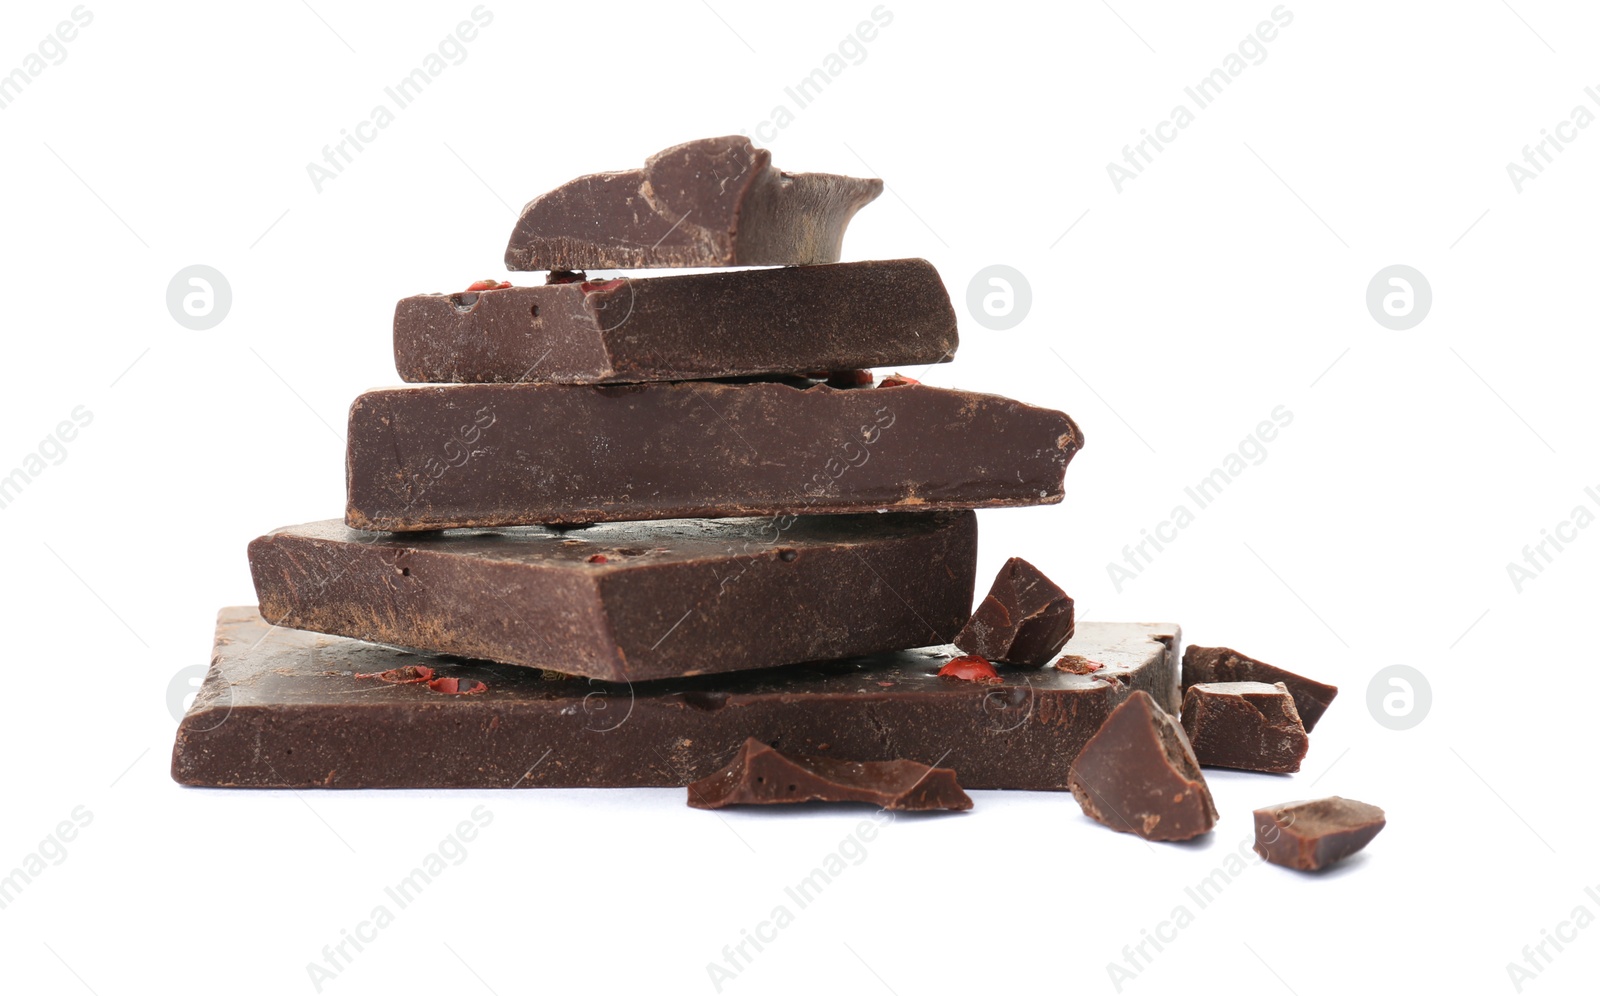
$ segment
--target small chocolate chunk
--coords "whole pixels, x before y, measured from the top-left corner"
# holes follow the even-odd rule
[[[994,661],[1034,666],[1046,665],[1071,638],[1074,627],[1074,603],[1069,596],[1027,561],[1014,556],[1004,564],[987,595],[953,642],[958,648]]]
[[[617,279],[564,281],[538,286],[493,288],[480,293],[430,294],[405,298],[396,305],[393,330],[396,367],[405,382],[530,383],[588,384],[698,380],[819,370],[852,372],[853,380],[832,386],[863,386],[858,368],[949,361],[958,347],[957,319],[938,272],[925,260],[909,259]]]
[[[1366,803],[1335,796],[1312,801],[1293,802],[1254,811],[1256,839],[1253,849],[1268,862],[1300,870],[1313,871],[1323,869],[1364,848],[1387,825],[1383,809]]]
[[[1115,709],[1080,752],[1070,771],[1069,786],[1085,815],[1117,831],[1135,834],[1147,840],[1162,841],[1187,840],[1211,830],[1219,815],[1182,727],[1144,691],[1137,691]]]
[[[1066,465],[1083,444],[1078,428],[1067,415],[994,395],[924,386],[905,386],[886,391],[774,383],[677,382],[619,386],[535,384],[460,384],[371,391],[356,399],[349,416],[346,523],[362,530],[414,531],[463,527],[785,514],[908,511],[1053,504],[1062,500]]]
[[[794,759],[751,737],[730,764],[710,776],[690,784],[687,789],[688,805],[695,808],[718,809],[733,805],[761,805],[812,802],[866,802],[890,811],[969,810],[974,804],[958,783],[954,769],[932,767],[910,760],[858,762],[827,758]]]
[[[958,630],[972,597],[977,537],[973,512],[791,517],[784,525],[756,519],[682,520],[600,524],[575,533],[532,527],[394,536],[359,534],[335,520],[282,529],[251,542],[249,557],[263,616],[273,623],[406,647],[562,671],[613,681],[640,680],[759,667],[944,643]]]
[[[1244,655],[1227,647],[1188,646],[1183,655],[1182,681],[1184,689],[1201,682],[1232,682],[1251,681],[1271,683],[1282,682],[1292,695],[1304,729],[1310,733],[1338,692],[1337,687],[1312,680]]]
[[[504,257],[510,270],[788,265],[838,262],[844,230],[857,211],[882,193],[883,181],[827,174],[784,173],[771,166],[771,154],[740,135],[699,140],[672,147],[650,157],[643,168],[581,176],[526,204],[515,227]]]
[[[1270,773],[1298,772],[1309,745],[1292,696],[1283,682],[1220,682],[1192,684],[1185,693],[1181,720],[1198,762],[1203,766],[1222,767]]]

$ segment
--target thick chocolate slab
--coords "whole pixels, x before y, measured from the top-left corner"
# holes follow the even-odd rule
[[[901,365],[927,365],[950,360],[958,345],[956,316],[938,272],[925,260],[910,259],[563,283],[408,297],[396,305],[393,350],[401,379],[415,383],[541,383],[594,384],[707,379]]]
[[[607,387],[556,385],[454,385],[377,390],[358,397],[349,414],[346,523],[357,529],[407,531],[460,527],[672,518],[948,509],[1059,503],[1066,464],[1083,444],[1080,430],[1065,414],[992,395],[922,386],[839,390],[818,384],[685,382]]]
[[[1316,800],[1287,803],[1254,811],[1256,839],[1253,849],[1268,862],[1304,871],[1317,871],[1336,863],[1365,847],[1386,825],[1385,813],[1378,806],[1334,796]]]
[[[1147,840],[1166,841],[1187,840],[1212,830],[1218,816],[1211,794],[1181,725],[1150,696],[1136,692],[1118,706],[1081,752],[1071,768],[1070,786],[1085,815],[1116,831],[1135,834]]]
[[[1182,682],[1185,690],[1196,683],[1241,682],[1284,683],[1294,699],[1304,730],[1311,732],[1338,692],[1338,687],[1313,680],[1245,655],[1227,647],[1191,646],[1185,650],[1182,671]]]
[[[509,240],[504,260],[508,269],[517,270],[818,264],[839,261],[844,230],[855,213],[881,193],[883,181],[826,174],[785,173],[773,168],[769,151],[757,148],[740,135],[687,142],[650,156],[643,168],[582,176],[526,204]]]
[[[549,669],[613,681],[640,680],[769,666],[944,643],[961,628],[973,595],[977,532],[972,511],[612,523],[573,530],[529,527],[393,536],[359,533],[334,520],[277,530],[250,543],[249,555],[262,613],[269,622],[413,648]]]
[[[933,649],[814,664],[626,685],[552,676],[534,669],[407,653],[379,645],[267,625],[252,607],[221,611],[211,671],[179,729],[173,755],[173,778],[184,784],[230,787],[526,787],[683,786],[723,768],[750,737],[798,755],[821,758],[901,758],[955,769],[964,788],[1064,789],[1072,759],[1113,708],[1138,688],[1175,707],[1179,631],[1176,625],[1080,622],[1068,651],[1104,665],[1092,675],[1001,666],[1001,685],[940,679],[935,673],[950,654]],[[474,694],[447,694],[420,680],[405,684],[354,677],[417,665],[429,667],[429,677],[486,686]]]
[[[896,811],[971,810],[973,802],[961,788],[954,771],[905,760],[794,759],[753,738],[747,739],[732,762],[721,770],[688,785],[687,804],[694,808],[717,809],[735,805],[797,804],[807,802],[861,802]]]

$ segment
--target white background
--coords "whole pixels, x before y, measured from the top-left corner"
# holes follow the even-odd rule
[[[1008,555],[1026,555],[1076,595],[1080,618],[1177,620],[1189,642],[1228,645],[1342,686],[1299,776],[1211,775],[1222,821],[1206,841],[1156,847],[1087,822],[1068,795],[982,792],[966,816],[897,821],[723,992],[1116,992],[1105,968],[1184,903],[1197,915],[1123,992],[1515,992],[1505,965],[1584,905],[1600,914],[1591,726],[1598,529],[1587,529],[1518,593],[1505,569],[1600,486],[1595,447],[1594,231],[1600,127],[1589,127],[1519,194],[1505,169],[1600,86],[1594,10],[1545,0],[1410,4],[1290,2],[1294,23],[1119,194],[1106,170],[1271,13],[1272,2],[1000,4],[937,13],[890,0],[893,19],[815,102],[766,143],[780,168],[883,176],[889,189],[850,226],[845,259],[927,257],[940,268],[963,317],[960,356],[925,379],[1066,409],[1086,431],[1060,507],[983,513],[980,587]],[[1,115],[7,385],[0,403],[0,474],[21,462],[79,404],[94,421],[1,515],[8,685],[0,872],[24,860],[79,805],[94,819],[0,916],[4,988],[12,992],[313,992],[306,968],[480,804],[494,821],[324,992],[714,992],[706,970],[853,830],[862,811],[699,813],[677,791],[292,793],[183,790],[169,780],[169,682],[208,657],[216,608],[253,601],[244,545],[261,531],[342,512],[342,417],[357,392],[395,382],[388,329],[395,299],[497,274],[516,205],[576,174],[632,166],[671,143],[754,128],[872,12],[872,0],[787,5],[684,2],[557,8],[492,0],[493,24],[319,194],[305,171],[467,16],[474,4],[277,0],[262,4],[89,5],[95,20]],[[1384,806],[1391,824],[1359,860],[1319,878],[1254,863],[1203,911],[1183,894],[1248,837],[1252,807],[1336,792]],[[1106,570],[1280,404],[1295,418],[1248,471],[1119,593]],[[1393,262],[1417,267],[1432,283],[1432,313],[1407,332],[1380,327],[1364,305],[1368,280]],[[165,308],[167,281],[194,262],[217,267],[232,284],[233,310],[211,331],[183,329]],[[1032,285],[1032,312],[1012,331],[988,331],[966,313],[967,281],[990,264],[1015,266]],[[1432,686],[1432,711],[1412,730],[1388,730],[1367,710],[1367,682],[1391,663],[1415,666]],[[0,73],[16,68],[74,5],[27,1],[0,11]],[[1584,928],[1524,992],[1577,992],[1600,965],[1600,929]]]

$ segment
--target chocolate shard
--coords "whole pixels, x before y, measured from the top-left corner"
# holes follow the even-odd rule
[[[956,316],[938,272],[926,260],[910,259],[563,283],[408,297],[397,304],[394,321],[394,351],[398,372],[405,382],[532,383],[594,384],[708,379],[949,361],[958,345]]]
[[[1268,862],[1305,871],[1321,870],[1364,848],[1386,825],[1385,813],[1378,806],[1334,796],[1318,800],[1287,803],[1254,811],[1256,839],[1253,849]]]
[[[1230,682],[1248,682],[1283,683],[1292,695],[1305,730],[1310,733],[1338,692],[1337,687],[1312,680],[1247,656],[1227,647],[1210,647],[1191,646],[1184,650],[1182,680],[1184,690],[1197,683]]]
[[[819,264],[839,261],[844,230],[855,213],[882,193],[883,181],[826,174],[784,173],[771,166],[771,154],[740,135],[687,142],[650,156],[643,168],[582,176],[526,204],[511,236],[504,258],[508,270],[575,270],[591,268],[688,267]]]
[[[989,660],[1032,666],[1047,665],[1072,637],[1074,625],[1074,604],[1071,598],[1035,567],[1021,558],[1013,557],[1004,564],[987,595],[955,639],[954,644],[961,649]]]
[[[931,649],[629,684],[584,680],[537,669],[406,651],[345,638],[268,625],[253,607],[222,610],[211,669],[177,733],[171,772],[184,785],[270,788],[453,788],[685,786],[722,768],[750,737],[810,758],[893,758],[957,768],[964,788],[1064,790],[1073,758],[1112,710],[1137,688],[1166,699],[1176,687],[1178,627],[1168,624],[1081,622],[1069,650],[1103,666],[1092,676],[1000,666],[1001,683],[958,681],[937,676],[949,653]]]
[[[1145,692],[1137,691],[1115,709],[1083,749],[1072,766],[1069,787],[1087,816],[1117,831],[1131,833],[1153,841],[1183,841],[1211,831],[1219,815],[1182,727]]]
[[[1298,771],[1310,745],[1292,697],[1284,683],[1243,682],[1194,683],[1185,692],[1181,721],[1198,761],[1202,766],[1223,767],[1270,773],[1290,773]]]
[[[359,534],[335,520],[277,530],[250,543],[249,557],[263,616],[272,623],[413,648],[548,669],[613,681],[640,680],[786,664],[946,642],[960,627],[972,597],[977,537],[973,512],[789,517],[788,521],[737,519],[609,523],[575,531],[529,527],[409,536]]]
[[[733,805],[762,805],[813,802],[862,802],[897,811],[970,810],[974,804],[962,789],[953,769],[933,767],[909,760],[859,762],[828,758],[793,759],[750,737],[726,767],[687,786],[688,805],[695,808],[718,809]]]
[[[800,388],[784,383],[685,382],[607,387],[556,385],[460,385],[379,390],[362,395],[351,408],[347,451],[347,524],[360,529],[406,531],[466,527],[699,517],[867,512],[883,509],[913,511],[1059,503],[1066,465],[1083,443],[1078,427],[1066,415],[1001,397],[915,385],[883,389]]]

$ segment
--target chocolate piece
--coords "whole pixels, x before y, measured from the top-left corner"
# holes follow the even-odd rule
[[[1073,634],[1074,608],[1072,599],[1031,564],[1014,556],[1001,569],[988,594],[953,642],[958,648],[994,661],[1035,666],[1047,664],[1065,645]]]
[[[949,360],[958,345],[956,317],[938,272],[927,261],[913,259],[551,284],[468,293],[419,295],[399,301],[394,318],[394,352],[399,375],[407,382],[535,382],[581,384],[685,380],[907,364],[932,364]]]
[[[943,643],[959,629],[972,596],[977,537],[973,512],[864,515],[610,523],[574,532],[528,527],[388,537],[358,533],[333,520],[283,529],[253,541],[248,552],[263,615],[272,623],[403,646],[620,681],[727,671]]]
[[[221,612],[212,668],[177,733],[172,776],[184,784],[241,787],[530,787],[683,786],[717,771],[752,737],[804,756],[830,758],[900,758],[956,769],[965,788],[1065,789],[1071,761],[1111,710],[1137,688],[1170,702],[1176,691],[1178,627],[1172,625],[1082,622],[1069,649],[1106,665],[1092,677],[1058,671],[1002,668],[1003,684],[954,681],[936,676],[949,654],[928,650],[626,685],[570,678],[534,669],[428,655],[299,630],[269,627],[251,607]],[[438,678],[471,679],[487,686],[477,695],[439,694],[426,683],[396,684],[354,677],[420,664]]]
[[[1386,825],[1385,814],[1379,807],[1335,796],[1318,800],[1287,803],[1254,811],[1256,834],[1254,850],[1268,862],[1305,871],[1321,870],[1364,848]]]
[[[1082,444],[1078,428],[1065,414],[991,395],[916,385],[883,391],[763,382],[740,384],[685,382],[611,387],[552,385],[463,385],[376,390],[357,398],[349,417],[347,523],[355,528],[404,531],[476,526],[780,514],[924,510],[1059,503],[1066,465]]]
[[[1071,769],[1069,785],[1085,815],[1117,831],[1133,833],[1147,840],[1165,841],[1187,840],[1212,830],[1218,815],[1207,785],[1181,726],[1146,693],[1136,692],[1116,708],[1079,754]]]
[[[883,181],[826,174],[784,173],[771,166],[771,154],[740,135],[699,140],[672,147],[650,157],[643,168],[582,176],[528,202],[514,228],[504,258],[510,270],[790,265],[838,262],[844,230],[855,213],[881,193]]]
[[[1270,773],[1291,773],[1299,770],[1309,744],[1292,696],[1284,683],[1242,682],[1195,683],[1186,689],[1181,720],[1198,762],[1203,766],[1222,767]]]
[[[974,803],[957,782],[955,771],[905,760],[859,762],[827,758],[794,759],[753,738],[747,739],[729,766],[687,786],[688,806],[714,810],[733,805],[760,805],[811,802],[865,802],[890,811],[970,810]]]
[[[1249,682],[1284,683],[1292,695],[1303,726],[1310,733],[1338,692],[1337,687],[1312,680],[1252,658],[1226,647],[1209,647],[1191,646],[1184,650],[1182,680],[1184,689],[1201,682]]]

